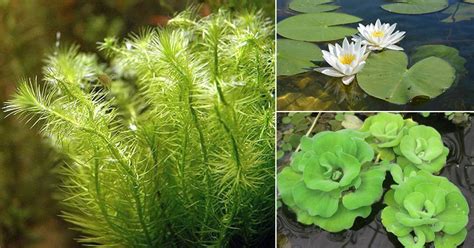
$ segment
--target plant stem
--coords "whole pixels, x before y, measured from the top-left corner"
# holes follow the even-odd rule
[[[313,122],[311,126],[305,135],[309,137],[309,136],[316,125],[322,113],[323,112],[319,112]],[[298,152],[300,149],[301,144],[300,143],[294,152]]]

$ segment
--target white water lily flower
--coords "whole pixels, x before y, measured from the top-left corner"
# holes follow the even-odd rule
[[[397,25],[396,23],[392,25],[386,23],[382,24],[378,18],[375,24],[370,24],[366,26],[359,24],[358,30],[360,34],[358,36],[354,36],[353,39],[355,41],[361,41],[363,44],[368,45],[369,50],[383,50],[384,48],[394,50],[398,50],[400,51],[404,49],[394,44],[400,42],[404,38],[405,32],[398,31],[394,32]]]
[[[356,74],[363,69],[365,65],[367,57],[369,53],[366,53],[367,46],[361,44],[361,42],[359,41],[355,43],[353,42],[349,43],[347,39],[344,39],[342,47],[338,44],[334,45],[328,44],[329,52],[322,50],[323,57],[326,61],[331,67],[316,68],[315,70],[329,76],[336,77],[342,77],[342,80],[345,85],[349,85],[354,79]]]

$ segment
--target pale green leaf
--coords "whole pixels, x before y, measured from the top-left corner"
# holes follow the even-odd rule
[[[357,30],[353,28],[340,26],[340,25],[359,22],[363,19],[351,15],[340,13],[311,13],[309,14],[303,14],[290,17],[278,23],[278,34],[284,37],[296,40],[317,42],[337,40],[356,34]]]
[[[455,77],[455,70],[450,64],[442,59],[435,57],[430,57],[417,63],[409,69],[407,69],[408,63],[408,59],[405,53],[397,51],[386,51],[381,53],[371,55],[367,61],[365,68],[357,75],[357,79],[361,88],[370,95],[389,102],[397,104],[405,104],[415,97],[422,96],[433,98],[441,94],[453,84]]]
[[[317,67],[310,61],[323,61],[321,49],[317,45],[306,42],[284,39],[278,39],[277,45],[278,47],[277,65],[277,69],[278,75],[292,75],[308,71],[308,68],[313,67]]]

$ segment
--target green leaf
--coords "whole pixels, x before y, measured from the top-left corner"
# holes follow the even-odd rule
[[[448,7],[448,0],[403,0],[396,3],[385,4],[381,6],[384,10],[395,13],[402,14],[423,14],[437,12],[442,10]]]
[[[445,224],[442,231],[448,234],[453,235],[457,233],[463,229],[468,223],[468,219],[469,207],[463,195],[458,191],[449,193],[446,197],[446,207],[444,211],[435,217]]]
[[[398,222],[398,219],[396,218],[396,214],[398,211],[397,209],[391,206],[390,206],[383,208],[381,216],[382,222],[382,223],[387,230],[397,236],[405,236],[409,234],[413,229],[410,227],[405,226]]]
[[[396,165],[391,167],[390,172],[394,181],[398,184],[399,184],[403,183],[404,179],[403,171],[399,165]]]
[[[405,246],[403,247],[412,248],[423,248],[425,245],[426,239],[424,234],[421,230],[417,229],[414,229],[416,237],[416,240],[411,234],[405,235],[407,236],[398,237],[398,240]]]
[[[333,1],[331,0],[294,0],[289,4],[289,8],[295,11],[306,13],[317,13],[331,11],[340,8],[340,6],[335,5],[325,4]]]
[[[317,67],[310,61],[323,61],[321,49],[317,45],[306,42],[284,39],[278,39],[277,45],[278,47],[277,66],[278,76],[283,75],[292,75],[308,71],[308,68],[313,67]]]
[[[302,175],[294,170],[290,167],[286,167],[278,174],[277,179],[278,177],[277,183],[278,181],[278,190],[284,203],[288,205],[288,206],[292,206],[295,205],[292,193],[293,189],[297,183],[298,183],[303,180],[303,179]]]
[[[348,229],[353,225],[356,218],[361,217],[365,218],[370,215],[371,210],[370,206],[363,207],[353,210],[348,210],[341,205],[340,205],[336,213],[330,218],[323,218],[318,216],[314,217],[314,223],[322,228],[327,231],[332,232],[339,232],[343,230]]]
[[[463,73],[467,71],[464,66],[466,62],[466,59],[459,55],[459,51],[455,48],[443,45],[423,45],[425,46],[420,46],[415,49],[415,53],[411,57],[412,64],[432,56],[444,59],[446,61],[452,65],[455,69],[457,73]],[[430,113],[423,113],[423,116],[426,117]]]
[[[293,197],[295,202],[297,206],[303,210],[305,210],[312,216],[331,217],[337,211],[339,203],[339,199],[337,194],[332,192],[331,193],[315,190],[308,189],[303,182],[299,182],[294,186],[293,191]]]
[[[357,76],[360,87],[368,94],[377,98],[396,104],[405,104],[415,97],[422,96],[433,98],[441,94],[453,84],[455,77],[455,70],[450,64],[442,59],[434,57],[430,57],[417,63],[409,69],[407,69],[408,63],[408,59],[405,53],[397,51],[385,51],[377,54],[371,54],[365,67]]]
[[[296,40],[317,42],[338,40],[348,36],[356,34],[357,30],[353,28],[339,26],[345,24],[360,22],[362,19],[351,15],[340,13],[311,13],[309,14],[303,14],[290,17],[278,23],[278,34],[287,38]]]
[[[467,232],[466,227],[459,232],[453,235],[436,235],[434,242],[436,248],[450,248],[457,247],[463,243],[467,235]]]
[[[345,195],[342,200],[343,204],[346,208],[351,210],[359,208],[365,206],[370,206],[381,198],[383,193],[383,189],[382,184],[385,178],[385,169],[379,168],[375,166],[368,171],[360,173],[361,183],[360,187],[353,192]]]

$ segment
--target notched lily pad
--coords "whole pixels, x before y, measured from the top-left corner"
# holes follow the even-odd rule
[[[362,19],[351,15],[340,13],[311,13],[307,14],[303,14],[290,17],[278,23],[278,34],[284,37],[295,40],[317,42],[337,40],[344,38],[344,37],[353,35],[357,33],[357,29],[354,28],[339,26],[345,24],[354,23],[362,21]]]
[[[332,2],[332,0],[294,0],[289,4],[289,8],[295,11],[306,13],[317,13],[331,11],[338,9],[340,6],[330,4],[326,4]]]
[[[459,55],[459,51],[455,48],[443,45],[424,45],[416,48],[415,53],[411,57],[412,63],[415,63],[426,58],[433,56],[438,57],[443,59],[449,63],[455,68],[457,73],[461,74],[467,72],[464,66],[466,62],[466,59]]]
[[[431,57],[422,60],[414,65],[409,69],[407,69],[408,63],[408,59],[405,53],[397,51],[386,51],[378,54],[372,54],[369,58],[365,67],[357,76],[358,81],[361,88],[370,95],[395,104],[406,104],[412,99],[417,96],[426,96],[433,98],[441,94],[453,84],[455,77],[455,69],[447,62],[441,58]]]
[[[307,42],[284,39],[278,39],[277,46],[278,46],[277,65],[277,69],[278,75],[292,75],[308,71],[307,68],[316,66],[310,61],[323,61],[321,49],[317,45]]]
[[[437,12],[443,10],[449,6],[448,0],[400,0],[393,3],[387,4],[380,6],[385,10],[395,13],[402,14],[424,14]]]

